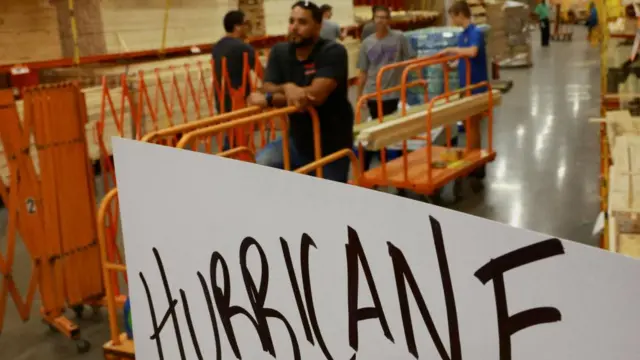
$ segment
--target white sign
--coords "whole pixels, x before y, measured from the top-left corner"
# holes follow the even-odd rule
[[[114,138],[114,145],[132,309],[136,353],[138,359],[394,359],[609,360],[637,359],[640,349],[640,262],[597,249],[391,195],[209,155]]]

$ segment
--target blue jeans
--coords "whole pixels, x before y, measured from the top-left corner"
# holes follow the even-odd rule
[[[284,169],[283,144],[282,139],[277,139],[264,147],[256,156],[256,163],[262,165],[280,169]],[[346,183],[348,180],[349,167],[350,163],[348,158],[342,158],[323,167],[323,178],[334,181]],[[300,153],[295,147],[291,138],[289,138],[289,154],[291,170],[294,170],[309,164],[315,160]],[[310,172],[310,175],[315,174]]]

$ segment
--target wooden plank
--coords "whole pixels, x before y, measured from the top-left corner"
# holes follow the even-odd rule
[[[407,140],[426,131],[426,118],[428,110],[422,110],[406,116],[400,117],[394,121],[385,122],[362,130],[355,139],[364,145],[368,150],[377,150],[396,143],[400,141]],[[488,109],[489,96],[488,92],[467,97],[434,107],[431,113],[432,119],[432,127],[435,128],[446,125],[454,125],[459,121],[473,115],[480,114]],[[501,102],[501,93],[495,89],[492,93],[494,106],[499,106]]]

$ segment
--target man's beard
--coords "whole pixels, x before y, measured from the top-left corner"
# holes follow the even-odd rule
[[[288,40],[291,45],[295,48],[300,48],[307,47],[313,44],[314,42],[314,38],[312,37],[306,37],[296,36],[301,39],[297,42],[293,40],[291,35],[289,35],[289,39]]]

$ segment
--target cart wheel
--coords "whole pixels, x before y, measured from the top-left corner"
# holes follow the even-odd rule
[[[395,189],[397,190],[396,194],[397,196],[406,197],[408,196],[407,190],[405,189]]]
[[[475,177],[470,177],[469,180],[469,184],[471,188],[474,193],[478,193],[482,191],[484,189],[484,185],[483,180]]]
[[[453,191],[454,199],[456,202],[461,200],[462,199],[464,190],[463,183],[462,179],[456,179],[454,182],[453,187]]]
[[[88,352],[90,350],[91,346],[91,345],[87,340],[81,339],[76,339],[75,341],[76,349],[79,354],[83,354]]]
[[[74,311],[76,318],[80,319],[83,317],[84,311],[85,310],[84,305],[80,304],[82,305],[77,305],[72,307],[73,312]]]

